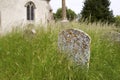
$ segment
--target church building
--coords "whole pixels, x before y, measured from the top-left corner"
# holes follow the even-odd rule
[[[52,18],[52,10],[50,4],[49,5],[50,0],[0,0],[0,32],[2,32],[11,31],[14,25],[15,26],[19,26],[20,24],[20,27],[23,25],[31,23],[38,24],[47,24]]]

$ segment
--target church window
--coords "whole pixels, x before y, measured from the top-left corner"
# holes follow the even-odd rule
[[[34,20],[35,18],[35,4],[31,1],[29,2],[25,5],[27,10],[26,9],[27,13],[27,20]]]
[[[31,10],[31,20],[34,20],[34,7],[32,5]]]
[[[30,6],[28,4],[27,9],[27,20],[30,20]]]

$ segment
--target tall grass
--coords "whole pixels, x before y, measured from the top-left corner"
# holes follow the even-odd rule
[[[120,42],[118,42],[112,41],[112,37],[108,37],[109,33],[109,32],[117,30],[114,26],[105,24],[105,25],[99,23],[97,24],[76,23],[68,23],[64,24],[58,23],[54,23],[56,24],[51,24],[46,27],[48,28],[44,28],[39,26],[36,29],[37,33],[35,35],[33,34],[28,33],[19,31],[19,32],[16,31],[1,37],[0,38],[0,80],[119,80],[120,78],[120,59],[119,54],[120,56]],[[59,50],[57,46],[58,33],[64,29],[68,29],[69,28],[75,28],[80,29],[84,31],[90,35],[92,40],[91,45],[91,52],[90,67],[88,72],[86,72],[78,66],[74,65],[67,57],[66,59],[66,55],[59,52]]]

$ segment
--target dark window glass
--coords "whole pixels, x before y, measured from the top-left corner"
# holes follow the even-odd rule
[[[35,7],[31,6],[31,20],[34,20],[34,8]]]
[[[28,4],[27,9],[27,20],[30,20],[30,6]]]

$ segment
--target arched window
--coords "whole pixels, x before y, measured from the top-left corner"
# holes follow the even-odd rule
[[[28,4],[27,9],[27,20],[30,20],[30,6]]]
[[[34,20],[35,18],[35,10],[34,10],[35,8],[35,4],[31,1],[29,2],[25,5],[25,6],[27,10],[26,9],[27,13],[27,20]]]
[[[35,7],[31,6],[31,20],[34,20],[34,8]]]

